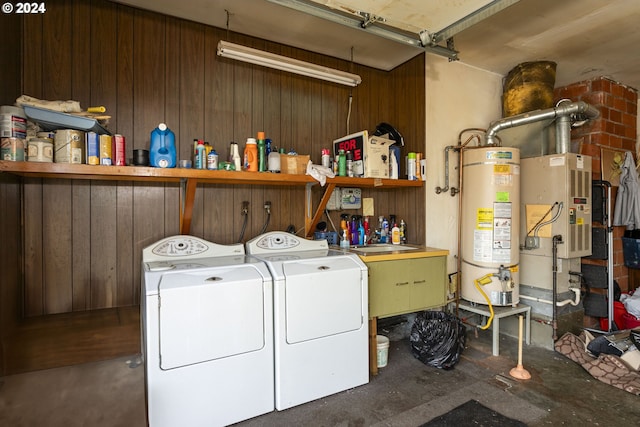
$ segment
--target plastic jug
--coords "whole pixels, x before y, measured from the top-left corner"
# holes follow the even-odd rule
[[[161,123],[151,132],[150,153],[150,165],[154,167],[169,168],[174,168],[176,165],[176,155],[175,136],[173,132],[169,129],[165,123]]]

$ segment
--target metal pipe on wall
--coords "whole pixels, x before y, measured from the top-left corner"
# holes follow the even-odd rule
[[[547,119],[553,119],[561,117],[569,117],[576,114],[582,114],[586,116],[590,119],[594,119],[599,117],[599,111],[594,107],[582,101],[567,103],[562,103],[553,108],[524,113],[494,121],[487,130],[486,140],[488,145],[492,145],[496,144],[497,133],[501,130],[536,122]]]

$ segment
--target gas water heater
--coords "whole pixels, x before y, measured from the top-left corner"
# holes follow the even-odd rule
[[[464,185],[462,193],[461,236],[461,297],[468,301],[499,306],[516,305],[519,301],[519,231],[520,209],[520,152],[517,148],[493,146],[464,149],[462,156],[462,173]]]

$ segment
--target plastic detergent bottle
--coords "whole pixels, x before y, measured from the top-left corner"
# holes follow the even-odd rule
[[[256,141],[254,138],[247,138],[246,143],[244,154],[244,167],[247,171],[254,172],[258,172],[258,149]]]
[[[257,133],[257,159],[258,171],[263,172],[267,171],[267,157],[268,153],[266,151],[266,146],[265,133],[261,131]]]
[[[160,123],[151,133],[149,158],[151,167],[174,168],[176,165],[176,155],[175,136],[173,132],[169,129],[165,123]]]
[[[275,146],[272,146],[272,150],[268,155],[267,164],[268,162],[268,171],[274,173],[280,173],[281,169],[281,166],[280,155],[277,150]]]
[[[392,244],[400,244],[401,242],[400,233],[400,229],[397,224],[398,223],[394,223],[394,225],[391,231],[391,238]]]

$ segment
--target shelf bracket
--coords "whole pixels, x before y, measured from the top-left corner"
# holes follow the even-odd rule
[[[181,179],[181,187],[180,196],[181,200],[180,207],[180,230],[181,234],[186,235],[190,234],[190,229],[193,211],[193,207],[197,185],[197,179],[187,179]]]
[[[320,202],[312,217],[312,201],[311,192],[312,184],[307,184],[305,190],[305,237],[310,238],[315,230],[316,225],[317,225],[337,184],[328,182]]]

